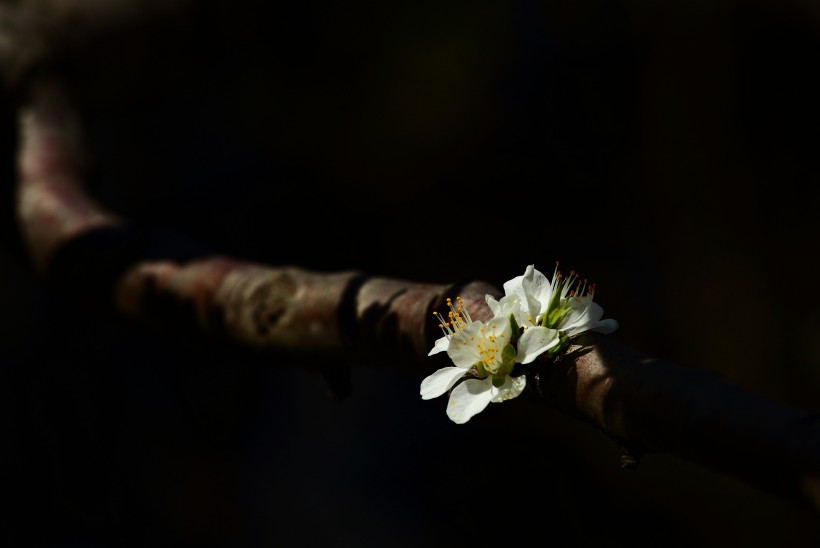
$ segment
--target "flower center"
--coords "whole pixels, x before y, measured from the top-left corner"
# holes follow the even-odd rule
[[[483,326],[479,331],[478,341],[474,341],[474,336],[469,338],[475,343],[480,355],[484,370],[488,373],[496,373],[502,363],[502,351],[503,347],[507,342],[503,340],[505,337],[503,333],[496,335],[496,330],[497,326],[494,322],[490,327],[493,331],[488,334]]]
[[[551,284],[551,298],[546,310],[539,320],[542,326],[555,329],[572,309],[569,303],[569,299],[574,298],[592,297],[595,292],[595,284],[590,284],[586,278],[581,279],[575,270],[571,270],[569,276],[564,276],[558,269],[557,261]]]

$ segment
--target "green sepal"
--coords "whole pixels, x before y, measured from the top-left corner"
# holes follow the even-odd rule
[[[513,314],[510,314],[510,318],[509,318],[512,329],[510,344],[512,345],[516,345],[521,335],[521,329],[516,320]]]
[[[559,308],[561,294],[564,282],[561,281],[557,283],[549,302],[541,322],[544,327],[552,328],[555,324],[552,320],[553,312]]]
[[[517,355],[517,349],[511,344],[506,344],[502,350],[502,363],[495,375],[498,377],[504,378],[511,373],[515,363],[515,359]]]
[[[473,366],[476,370],[479,378],[483,379],[487,377],[489,374],[483,362],[481,361],[477,361]]]
[[[547,327],[554,329],[567,315],[572,309],[568,306],[564,306],[550,311],[548,321]]]
[[[559,343],[551,349],[546,352],[549,357],[553,357],[559,353],[568,346],[569,341],[569,337],[563,334],[559,334]]]
[[[497,374],[495,375],[494,375],[492,379],[492,383],[494,387],[499,388],[504,384],[506,380],[506,376],[501,376]]]

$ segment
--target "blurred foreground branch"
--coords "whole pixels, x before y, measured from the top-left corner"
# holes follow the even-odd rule
[[[120,313],[166,329],[170,335],[183,331],[224,338],[242,347],[289,354],[307,362],[320,362],[331,368],[353,363],[396,368],[420,379],[443,363],[426,355],[439,331],[432,310],[441,309],[447,296],[460,295],[475,319],[487,319],[484,294],[501,295],[499,288],[481,281],[451,286],[369,276],[363,272],[316,273],[294,266],[272,266],[214,254],[108,212],[86,192],[81,122],[57,80],[34,80],[19,106],[17,213],[21,235],[35,271],[56,288],[85,302],[96,301]],[[687,459],[818,510],[820,506],[820,417],[745,391],[726,380],[704,372],[667,363],[620,345],[612,336],[582,335],[559,364],[540,363],[536,382],[528,384],[530,396],[598,428],[624,448],[625,465],[646,452],[664,452]]]

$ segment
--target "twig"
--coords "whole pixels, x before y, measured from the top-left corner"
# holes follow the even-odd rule
[[[426,355],[439,332],[432,311],[441,308],[447,296],[461,295],[474,318],[485,320],[490,311],[483,305],[485,293],[501,296],[498,287],[479,281],[456,287],[369,276],[361,272],[318,273],[291,266],[277,267],[214,254],[186,245],[167,246],[167,236],[143,229],[105,210],[83,191],[82,133],[78,118],[55,82],[40,82],[19,110],[20,133],[18,207],[20,228],[36,270],[56,287],[114,308],[118,312],[167,329],[171,334],[184,330],[225,338],[245,347],[274,352],[291,352],[307,362],[354,363],[395,367],[420,377],[441,364]],[[643,452],[667,452],[737,478],[816,510],[820,509],[820,417],[751,393],[716,375],[662,361],[620,345],[614,337],[589,334],[580,337],[559,362],[538,363],[528,393],[539,401],[599,428],[622,448],[624,466],[634,467]]]

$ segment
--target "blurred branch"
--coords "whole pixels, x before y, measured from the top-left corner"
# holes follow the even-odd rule
[[[486,319],[485,294],[501,295],[500,289],[481,280],[454,286],[368,276],[362,272],[319,273],[292,266],[272,266],[216,254],[174,234],[161,233],[109,212],[86,191],[82,122],[57,79],[35,77],[20,85],[22,67],[33,64],[45,47],[38,40],[16,52],[0,42],[0,63],[5,58],[2,77],[23,91],[19,94],[16,211],[21,237],[35,271],[58,290],[84,304],[95,301],[121,314],[164,328],[170,333],[193,332],[234,342],[240,347],[291,355],[305,363],[321,363],[332,370],[354,363],[395,368],[420,378],[442,365],[442,356],[431,358],[426,355],[439,331],[431,311],[442,308],[446,297],[460,295],[475,319]],[[612,336],[583,335],[558,364],[540,362],[531,373],[536,382],[528,383],[529,396],[600,429],[624,450],[624,465],[634,465],[644,452],[666,452],[738,478],[816,510],[820,509],[820,416],[763,398],[712,374],[667,363],[621,345]],[[0,5],[0,24],[9,24],[8,12]]]
[[[106,33],[185,10],[191,4],[191,0],[165,0],[155,1],[133,0],[118,0],[114,2],[106,0],[19,0],[14,2],[0,3],[0,80],[7,85],[19,85],[28,77],[31,70],[88,43],[96,34]]]
[[[336,358],[353,347],[365,351],[382,344],[381,352],[395,352],[389,359],[425,355],[438,328],[426,319],[455,290],[473,307],[497,289],[480,281],[459,288],[364,276],[361,272],[315,273],[296,267],[277,268],[210,253],[176,235],[152,233],[106,210],[84,191],[83,143],[78,117],[68,103],[58,81],[40,80],[33,82],[29,96],[19,110],[19,132],[17,210],[20,231],[36,272],[67,293],[78,293],[84,299],[110,304],[127,316],[226,337],[253,348],[298,352],[299,357]]]

